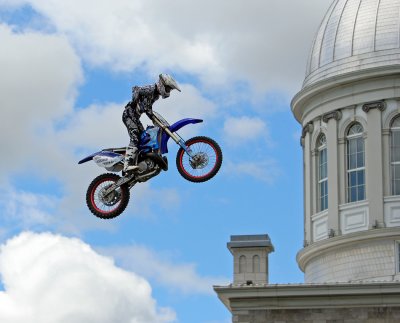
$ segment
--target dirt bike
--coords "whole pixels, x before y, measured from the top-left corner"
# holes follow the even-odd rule
[[[213,139],[203,136],[194,137],[186,141],[180,137],[177,131],[186,125],[200,123],[204,120],[190,118],[182,119],[171,125],[157,112],[153,111],[148,115],[154,125],[149,127],[142,133],[136,163],[139,168],[135,171],[125,172],[123,170],[126,148],[108,148],[92,154],[79,161],[78,165],[92,160],[99,166],[113,173],[107,173],[99,175],[92,181],[87,190],[86,197],[87,206],[94,215],[103,219],[115,218],[123,212],[127,206],[130,198],[130,189],[138,183],[145,182],[156,176],[162,171],[168,171],[168,159],[163,155],[168,153],[167,143],[171,137],[180,147],[176,157],[176,165],[179,172],[186,180],[198,183],[208,181],[217,174],[221,166],[223,158],[221,148]],[[122,176],[117,175],[118,172],[122,172]]]

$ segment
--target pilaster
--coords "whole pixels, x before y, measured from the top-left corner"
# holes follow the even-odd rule
[[[366,142],[366,191],[367,195],[366,197],[369,202],[369,228],[373,228],[380,226],[384,223],[383,198],[383,162],[382,157],[383,153],[382,140],[382,112],[385,108],[385,103],[381,101],[364,104],[362,108],[367,114],[367,130],[368,136]]]
[[[302,134],[301,141],[303,149],[303,172],[304,202],[304,246],[312,242],[312,238],[311,217],[312,213],[313,193],[312,183],[313,181],[313,177],[311,157],[311,135],[314,129],[313,124],[309,122],[303,129]]]
[[[339,234],[339,208],[338,210],[339,202],[338,159],[338,130],[337,121],[341,119],[342,113],[338,110],[324,115],[322,119],[327,125],[327,143],[328,165],[328,231],[330,237]]]

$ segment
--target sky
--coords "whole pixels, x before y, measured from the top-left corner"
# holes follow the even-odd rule
[[[228,285],[233,279],[233,259],[226,246],[231,235],[252,234],[268,234],[275,248],[269,259],[269,282],[282,284],[303,282],[303,275],[294,260],[303,243],[303,214],[301,128],[290,112],[290,99],[301,89],[309,50],[315,33],[331,0],[221,0],[217,1],[151,0],[0,0],[0,103],[1,111],[0,146],[2,150],[0,167],[0,322],[64,323],[113,322],[130,323],[153,322],[228,323],[232,318],[212,289],[212,285]],[[85,203],[86,189],[92,179],[105,171],[93,163],[77,164],[80,159],[104,148],[126,146],[130,140],[121,119],[123,107],[131,99],[131,86],[155,83],[159,73],[170,73],[178,82],[183,92],[172,91],[170,99],[156,101],[154,108],[171,123],[187,117],[204,119],[204,123],[185,127],[180,133],[186,140],[197,135],[209,136],[220,144],[224,157],[220,172],[210,182],[192,183],[182,178],[175,167],[177,148],[171,140],[168,154],[170,169],[149,181],[133,187],[129,205],[123,214],[113,220],[102,220],[92,216]]]

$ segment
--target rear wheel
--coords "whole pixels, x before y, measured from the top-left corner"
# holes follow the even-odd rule
[[[186,179],[192,182],[204,182],[210,179],[216,175],[220,168],[222,163],[222,151],[218,144],[212,139],[207,137],[199,136],[190,139],[185,143],[194,154],[193,158],[186,153],[184,149],[180,148],[177,154],[176,163],[179,173]]]
[[[105,196],[106,190],[120,179],[119,175],[109,173],[100,175],[93,180],[89,186],[86,195],[86,201],[89,209],[95,216],[104,219],[108,219],[115,218],[123,212],[128,204],[130,196],[129,188],[125,185],[122,185],[118,188]]]

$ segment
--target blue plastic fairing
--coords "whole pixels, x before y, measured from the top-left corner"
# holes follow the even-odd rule
[[[178,121],[172,125],[170,125],[169,129],[172,133],[177,131],[183,127],[189,124],[194,124],[203,122],[203,120],[201,119],[197,119],[187,118]],[[162,133],[161,144],[161,153],[163,154],[168,153],[168,148],[167,146],[170,136],[164,132]]]

